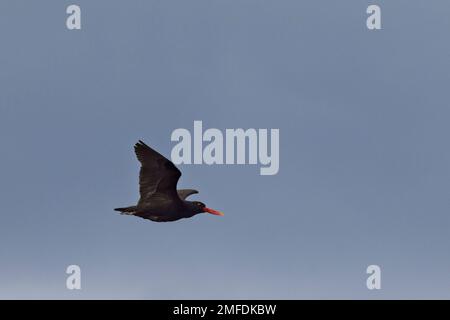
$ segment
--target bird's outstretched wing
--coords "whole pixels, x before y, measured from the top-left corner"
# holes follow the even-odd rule
[[[181,173],[172,162],[151,148],[140,140],[134,147],[136,155],[141,164],[139,180],[140,188],[140,204],[144,203],[154,196],[164,197],[168,199],[180,200],[176,189],[177,183],[181,175]]]
[[[192,189],[179,189],[181,190],[177,190],[178,195],[180,199],[184,200],[189,196],[193,194],[195,194],[200,193],[196,190]]]

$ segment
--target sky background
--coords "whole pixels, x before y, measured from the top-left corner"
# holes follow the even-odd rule
[[[120,299],[321,298],[365,299],[394,298],[450,298],[450,151],[449,147],[450,5],[448,1],[275,0],[65,1],[37,1],[9,0],[0,2],[0,147],[0,298]],[[194,120],[203,120],[203,128],[280,128],[280,172],[274,176],[259,176],[259,165],[231,166],[183,165],[179,188],[197,188],[201,193],[192,197],[226,213],[224,218],[204,214],[172,223],[156,223],[115,213],[113,207],[132,205],[138,200],[138,165],[132,146],[140,138],[168,157],[174,144],[169,136],[176,127],[192,130]],[[75,3],[82,7],[82,31],[66,30],[66,6]],[[82,269],[82,291],[66,290],[66,266],[77,263]],[[383,31],[366,30],[367,5],[381,5]],[[373,263],[382,268],[382,290],[366,289],[366,268]]]

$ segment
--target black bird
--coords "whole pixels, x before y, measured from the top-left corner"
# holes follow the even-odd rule
[[[177,183],[181,175],[180,170],[169,160],[151,148],[140,140],[134,147],[136,155],[141,164],[139,180],[140,188],[140,199],[136,206],[113,209],[123,214],[132,215],[158,222],[162,222],[175,221],[184,218],[189,218],[197,214],[206,212],[215,215],[223,216],[223,213],[206,207],[202,202],[185,200],[188,196],[198,193],[198,190],[188,189],[176,190]]]

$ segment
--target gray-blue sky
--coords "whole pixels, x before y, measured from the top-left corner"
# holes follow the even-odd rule
[[[82,31],[68,31],[65,27],[67,1],[11,1],[0,2],[0,143],[1,147],[0,298],[450,298],[449,215],[450,166],[448,89],[450,74],[450,47],[448,39],[450,4],[446,1],[377,1],[382,7],[383,31],[369,32],[365,26],[367,1],[263,1],[259,0],[229,1],[192,0],[168,1],[76,1],[82,8]],[[202,120],[205,128],[280,128],[280,173],[275,176],[260,176],[257,166],[183,166],[180,187],[194,187],[201,191],[195,198],[227,213],[225,217],[201,216],[175,223],[159,224],[116,214],[111,208],[136,202],[138,166],[131,147],[140,137],[167,156],[171,151],[170,133],[177,128],[192,128],[193,120]],[[74,263],[82,266],[82,291],[75,292],[65,289],[65,267]],[[383,269],[382,291],[367,291],[365,268],[370,264],[379,264]]]

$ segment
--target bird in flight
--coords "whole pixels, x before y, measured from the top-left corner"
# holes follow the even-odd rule
[[[180,170],[169,160],[150,147],[140,140],[134,147],[135,153],[141,165],[139,179],[140,201],[134,206],[113,209],[123,214],[136,216],[158,222],[164,222],[175,221],[184,218],[189,218],[200,213],[209,213],[214,215],[223,216],[222,212],[211,209],[205,206],[202,202],[194,201],[186,201],[187,196],[198,193],[198,190],[188,189],[176,190],[177,183],[181,175]]]

